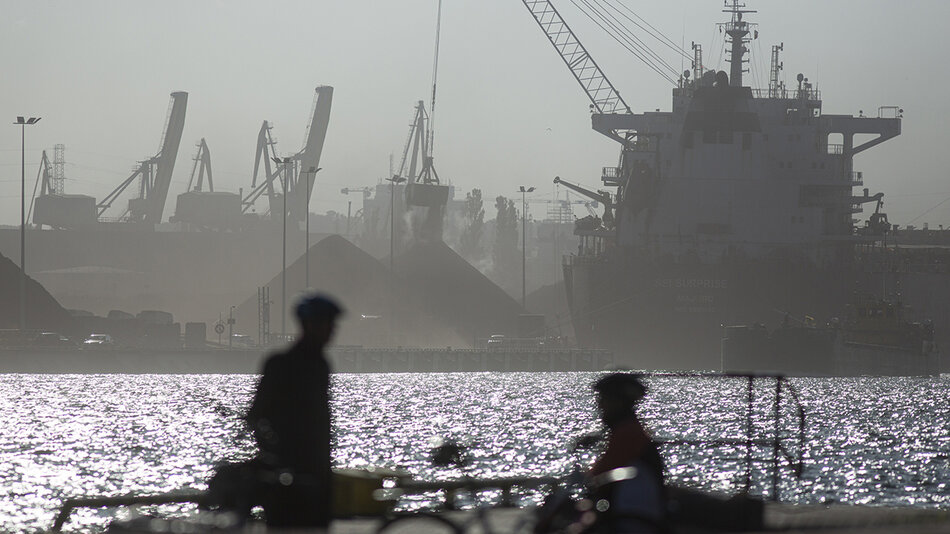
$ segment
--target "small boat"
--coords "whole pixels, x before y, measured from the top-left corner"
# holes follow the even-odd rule
[[[913,322],[907,319],[909,309],[899,300],[891,301],[866,294],[856,295],[843,321],[835,317],[823,326],[818,326],[813,318],[807,316],[800,324],[792,325],[787,315],[781,326],[769,332],[763,323],[726,327],[721,346],[721,363],[723,370],[766,371],[802,376],[937,376],[939,372],[939,352],[935,342],[933,325],[929,322]]]

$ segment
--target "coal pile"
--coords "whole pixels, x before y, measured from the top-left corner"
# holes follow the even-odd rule
[[[390,298],[391,277],[388,267],[341,236],[332,235],[311,246],[309,253],[310,272],[309,281],[311,291],[327,293],[337,298],[343,305],[347,312],[340,324],[335,343],[339,345],[391,346],[460,346],[464,343],[442,319],[422,307],[420,303],[398,278],[394,280],[394,296]],[[270,333],[279,334],[281,330],[281,309],[286,310],[285,321],[287,334],[294,334],[297,329],[292,307],[298,298],[306,292],[306,258],[302,255],[287,266],[287,303],[281,302],[281,275],[280,271],[266,284],[270,292]],[[235,311],[236,322],[234,332],[248,334],[258,340],[259,302],[256,293],[244,301]],[[390,324],[394,327],[390,334]]]
[[[72,334],[73,326],[70,315],[50,294],[44,287],[28,276],[26,282],[26,312],[27,328],[31,330],[41,330],[52,331],[67,334]],[[0,254],[0,329],[14,329],[19,328],[20,276],[21,271],[18,265]]]
[[[496,334],[516,335],[519,315],[523,313],[519,303],[442,241],[415,242],[409,250],[396,258],[395,267],[398,277],[404,281],[405,287],[426,311],[450,325],[456,333],[470,342]]]

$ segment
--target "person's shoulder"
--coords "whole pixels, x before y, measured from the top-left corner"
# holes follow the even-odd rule
[[[611,430],[614,435],[632,437],[647,436],[647,433],[638,418],[634,417],[628,417],[616,424]]]
[[[287,368],[291,362],[288,352],[277,352],[269,355],[265,360],[263,367],[263,373],[267,374]]]

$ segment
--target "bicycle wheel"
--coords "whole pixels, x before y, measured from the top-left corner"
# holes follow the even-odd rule
[[[428,513],[418,513],[416,514],[404,515],[398,516],[385,522],[377,531],[378,534],[462,534],[462,530],[453,522],[439,515]]]

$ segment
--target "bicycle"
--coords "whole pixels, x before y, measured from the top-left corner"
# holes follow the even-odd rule
[[[624,531],[664,533],[670,531],[663,520],[640,513],[618,512],[611,506],[609,496],[617,484],[637,478],[640,472],[634,467],[621,467],[590,479],[580,462],[576,461],[569,475],[558,478],[534,479],[550,486],[552,490],[541,507],[522,514],[509,532],[530,532],[541,533],[566,532],[590,534],[614,532],[619,524]],[[476,526],[485,534],[493,534],[495,530],[489,520],[489,506],[475,505],[474,514],[461,521],[446,516],[445,512],[422,511],[396,515],[386,520],[376,532],[384,534],[430,532],[461,534]],[[432,460],[435,466],[464,466],[463,447],[450,443],[433,449]],[[476,490],[492,486],[491,481],[481,484],[466,475],[464,483],[459,487],[468,491],[473,503],[477,502]],[[576,440],[571,450],[572,457],[581,449],[593,447],[603,436],[588,435]]]
[[[490,521],[488,511],[494,507],[478,504],[477,490],[491,487],[492,483],[480,484],[465,473],[463,483],[457,488],[467,490],[471,501],[475,504],[474,515],[459,511],[457,518],[448,517],[446,512],[419,511],[402,514],[396,514],[386,519],[376,532],[382,534],[421,533],[436,532],[441,533],[462,534],[477,526],[482,534],[493,534],[495,530]],[[465,466],[464,452],[465,448],[449,441],[433,449],[431,455],[432,464],[439,467],[456,467],[461,468]],[[523,531],[530,517],[523,516],[515,523],[514,532]],[[552,479],[536,479],[548,484]]]

